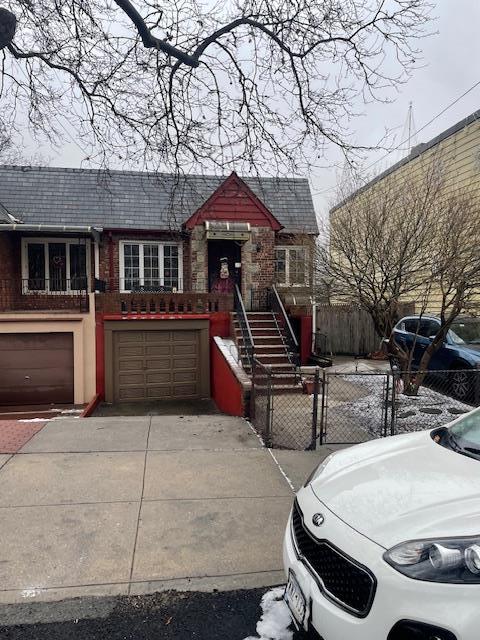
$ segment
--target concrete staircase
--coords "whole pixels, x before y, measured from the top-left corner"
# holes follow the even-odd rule
[[[295,373],[295,367],[289,360],[286,341],[283,330],[278,325],[274,313],[270,312],[247,312],[247,316],[255,346],[255,356],[260,363],[271,368],[274,374],[272,381],[276,393],[302,393],[302,388],[299,378]],[[251,369],[243,345],[243,337],[240,325],[237,320],[235,314],[232,314],[232,320],[235,340],[237,345],[244,369],[251,376]],[[262,374],[257,372],[257,384],[262,384]]]

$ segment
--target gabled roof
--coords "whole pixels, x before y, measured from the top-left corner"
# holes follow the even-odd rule
[[[224,181],[226,177],[193,175],[179,176],[170,174],[124,171],[108,171],[46,167],[24,167],[0,166],[0,200],[10,213],[25,223],[36,224],[90,225],[107,229],[127,229],[178,230],[208,199]],[[306,179],[290,178],[253,178],[245,177],[244,181],[255,195],[284,228],[286,232],[319,233],[310,188]]]
[[[256,226],[265,226],[277,231],[283,227],[258,197],[253,192],[247,184],[234,171],[214,192],[206,201],[185,223],[185,228],[190,229],[206,220],[216,220],[235,221],[244,220]]]

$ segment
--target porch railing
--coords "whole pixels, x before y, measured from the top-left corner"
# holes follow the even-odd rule
[[[243,348],[246,360],[252,371],[253,369],[253,364],[255,349],[254,342],[243,301],[238,285],[235,285],[234,294],[234,302],[236,317],[241,330],[243,342]]]
[[[68,279],[20,278],[0,279],[0,312],[21,311],[65,311],[88,312],[89,308],[88,285],[85,277]]]
[[[285,338],[289,360],[297,368],[300,364],[300,359],[298,342],[283,304],[281,299],[275,286],[273,285],[269,291],[269,306],[275,317],[277,323],[283,331]]]
[[[107,314],[136,315],[182,314],[199,314],[219,312],[229,312],[233,310],[233,296],[229,294],[197,293],[195,292],[183,293],[141,292],[135,293],[108,292],[96,294],[96,310]]]

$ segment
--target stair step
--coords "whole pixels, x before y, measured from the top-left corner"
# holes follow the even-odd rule
[[[256,341],[255,345],[255,349],[256,355],[281,355],[286,356],[287,351],[283,344],[258,344]],[[241,345],[239,345],[240,350],[244,352],[244,347]]]
[[[272,387],[272,394],[275,395],[300,394],[304,393],[301,385],[294,386],[290,385],[276,385]],[[259,390],[266,391],[268,388],[260,385],[256,385]]]
[[[272,320],[273,316],[275,315],[271,312],[247,312],[246,315],[249,321],[252,320],[258,320],[267,319]]]
[[[264,345],[273,346],[278,349],[280,347],[284,345],[281,335],[276,336],[262,335],[254,336],[255,348],[260,345]]]
[[[266,324],[271,324],[275,326],[276,326],[275,320],[272,318],[267,319],[263,319],[249,318],[248,321],[250,325],[250,326],[255,325],[263,326]],[[240,323],[237,318],[233,321],[235,325],[239,325]]]

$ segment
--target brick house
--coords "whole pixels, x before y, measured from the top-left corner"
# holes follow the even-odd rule
[[[306,357],[311,334],[309,299],[313,283],[312,249],[318,230],[308,182],[302,179],[240,178],[234,173],[227,178],[94,170],[0,166],[0,354],[3,364],[0,374],[0,405],[72,403],[86,404],[97,394],[109,401],[207,397],[214,393],[215,372],[211,370],[213,337],[234,335],[234,300],[241,300],[246,311],[265,311],[266,291],[275,284],[296,329]]]

